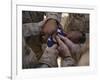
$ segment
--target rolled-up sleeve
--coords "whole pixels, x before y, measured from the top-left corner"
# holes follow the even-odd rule
[[[61,21],[61,17],[62,13],[53,12],[50,12],[46,13],[46,15],[47,20],[50,19],[54,19],[58,21],[59,23]]]
[[[71,57],[66,57],[68,58],[64,58],[61,63],[61,66],[64,67],[72,66],[76,66],[76,64],[75,60]]]

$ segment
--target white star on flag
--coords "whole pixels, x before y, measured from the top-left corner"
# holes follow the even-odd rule
[[[61,33],[61,30],[59,29],[58,28],[57,32]]]
[[[48,38],[49,41],[52,41],[50,40],[52,39]]]

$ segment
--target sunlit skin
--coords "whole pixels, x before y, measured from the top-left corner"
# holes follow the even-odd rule
[[[57,26],[57,24],[55,20],[51,19],[52,20],[47,21],[42,30],[43,32],[47,34],[51,34],[56,30]]]

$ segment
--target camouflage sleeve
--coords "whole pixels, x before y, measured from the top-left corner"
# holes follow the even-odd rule
[[[27,37],[33,35],[38,35],[40,31],[40,28],[43,24],[43,20],[45,13],[43,12],[27,11],[22,11],[22,29],[23,33],[22,31],[24,37]]]
[[[63,67],[72,66],[76,66],[76,64],[75,60],[71,57],[66,57],[68,58],[64,58],[61,63],[62,68]]]
[[[24,38],[22,38],[22,67],[25,68],[29,68],[34,67],[37,63],[37,59],[35,54],[32,50],[26,43]]]
[[[46,14],[47,20],[52,18],[53,19],[57,20],[59,23],[61,20],[61,13],[49,12],[47,13]]]
[[[38,22],[24,23],[22,26],[23,36],[25,37],[33,35],[38,35],[41,29],[41,27],[45,22],[45,20],[43,20]],[[45,13],[46,15],[46,21],[49,19],[54,19],[59,22],[61,21],[61,13],[47,12],[49,13]],[[37,17],[39,16],[34,16]]]
[[[39,34],[41,29],[41,27],[44,23],[44,21],[40,21],[42,22],[32,23],[27,23],[22,25],[22,32],[24,37],[27,37],[32,35],[35,36]]]

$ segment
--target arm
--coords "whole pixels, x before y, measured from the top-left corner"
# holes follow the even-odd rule
[[[61,66],[64,67],[71,66],[75,66],[76,64],[75,60],[73,59],[70,51],[67,45],[57,36],[56,37],[58,44],[59,48],[58,46],[59,54],[62,58]]]

